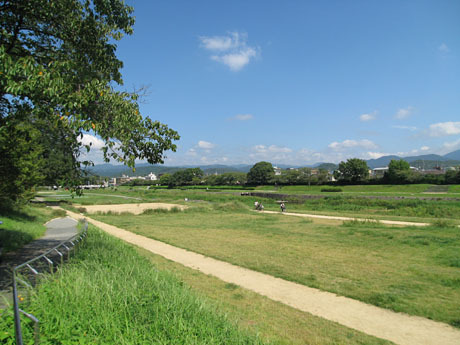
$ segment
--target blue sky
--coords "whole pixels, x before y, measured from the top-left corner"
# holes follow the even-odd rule
[[[367,159],[389,154],[414,155],[431,153],[444,154],[460,148],[460,1],[269,1],[166,1],[128,0],[128,4],[134,6],[136,19],[133,35],[125,37],[118,45],[118,56],[124,62],[123,75],[125,89],[148,85],[150,92],[141,106],[142,114],[167,124],[181,135],[176,153],[167,153],[166,165],[195,164],[250,164],[263,160],[281,164],[305,165],[320,162],[337,162],[354,157]]]

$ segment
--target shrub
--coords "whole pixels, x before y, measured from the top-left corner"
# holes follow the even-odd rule
[[[342,192],[342,189],[341,188],[333,187],[323,187],[325,188],[321,188],[321,192]]]

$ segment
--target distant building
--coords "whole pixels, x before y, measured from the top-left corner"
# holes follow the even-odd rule
[[[386,167],[381,167],[375,168],[370,171],[370,176],[375,177],[383,177],[385,173],[389,170],[388,166]],[[419,169],[415,167],[410,166],[410,170],[413,171],[418,171]]]
[[[282,174],[281,169],[281,168],[274,166],[273,168],[275,176],[278,176]]]
[[[378,167],[380,168],[376,168],[372,169],[371,174],[372,177],[383,177],[386,172],[388,172],[389,167]]]
[[[146,178],[148,180],[154,181],[158,179],[156,175],[155,174],[151,172]]]

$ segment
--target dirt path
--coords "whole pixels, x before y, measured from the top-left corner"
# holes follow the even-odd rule
[[[401,345],[460,345],[460,331],[448,325],[423,318],[394,312],[351,299],[301,285],[258,272],[240,267],[166,244],[162,242],[147,238],[102,222],[87,218],[89,222],[110,234],[128,242],[186,266],[214,276],[226,282],[233,283],[250,290],[305,312],[310,313],[377,337],[389,340]],[[67,211],[70,216],[76,219],[82,218],[82,215]]]
[[[277,214],[281,214],[291,216],[295,216],[311,218],[324,219],[338,220],[343,221],[350,221],[354,220],[366,222],[364,221],[377,221],[373,219],[357,218],[334,216],[319,215],[311,214],[295,213],[285,212],[281,213],[277,211],[261,211],[264,213]],[[426,226],[430,225],[429,223],[415,222],[398,221],[386,220],[378,220],[379,223],[391,225],[412,226]]]

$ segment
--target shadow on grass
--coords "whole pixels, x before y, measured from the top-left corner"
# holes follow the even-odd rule
[[[20,211],[22,210],[13,209],[2,207],[0,205],[0,221],[2,217],[6,217],[13,220],[20,221],[24,221],[31,222],[36,220],[37,218],[36,216],[28,214],[25,212]]]
[[[29,233],[24,232],[16,229],[16,230],[1,228],[0,231],[0,248],[3,248],[3,253],[5,253],[22,247],[26,244],[34,240],[33,236]]]

